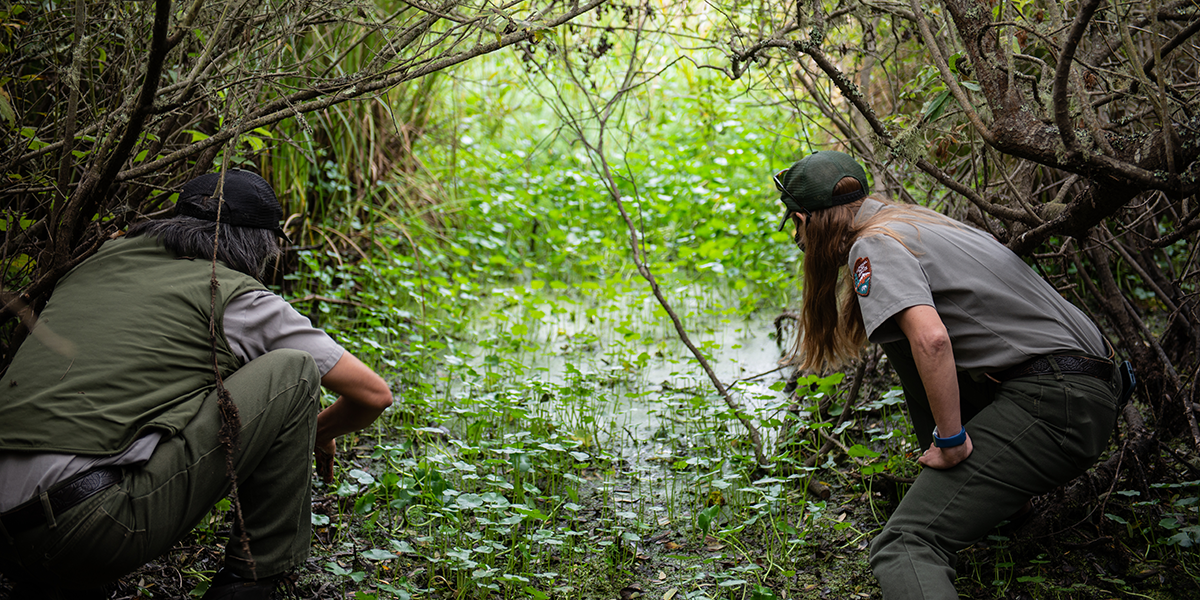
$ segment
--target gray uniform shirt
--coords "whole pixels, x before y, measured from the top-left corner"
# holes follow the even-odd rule
[[[1095,324],[1005,246],[984,232],[948,220],[946,224],[910,223],[894,220],[887,224],[904,243],[880,232],[858,239],[851,248],[848,264],[855,276],[855,291],[870,341],[878,343],[897,341],[904,338],[893,316],[908,307],[926,305],[934,307],[948,330],[957,368],[977,377],[1018,365],[1034,357],[1056,354],[1084,354],[1107,357],[1107,346]],[[865,201],[856,218],[860,223],[880,211],[896,211],[873,199]]]
[[[245,363],[276,349],[298,349],[312,354],[322,377],[343,357],[344,349],[323,331],[312,327],[311,322],[280,297],[267,291],[258,290],[239,295],[230,301],[223,318],[226,337],[234,354]],[[83,456],[57,453],[28,453],[0,452],[0,513],[6,512],[60,482],[91,469],[103,466],[134,465],[148,461],[161,438],[161,432],[152,432],[138,439],[123,453],[106,457]]]

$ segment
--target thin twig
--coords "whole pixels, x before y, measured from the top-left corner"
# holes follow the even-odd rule
[[[995,146],[997,138],[974,109],[970,100],[959,84],[957,79],[951,72],[946,60],[943,56],[924,16],[924,12],[920,7],[917,0],[910,0],[910,4],[913,9],[918,28],[928,50],[940,74],[941,78],[961,107],[979,135],[990,146]]]
[[[247,560],[253,579],[255,575],[256,565],[250,549],[240,498],[235,460],[236,449],[240,446],[239,441],[241,425],[239,410],[224,382],[220,367],[217,340],[224,335],[217,332],[217,300],[219,285],[217,274],[218,255],[221,229],[220,217],[224,204],[224,186],[231,152],[227,152],[213,195],[217,202],[216,216],[213,223],[214,233],[211,266],[210,293],[209,337],[212,365],[220,422],[218,440],[225,453],[225,469],[230,482],[229,495],[234,518],[234,531],[239,534],[239,541]]]
[[[639,273],[648,283],[655,298],[668,315],[679,338],[696,360],[733,414],[747,430],[757,465],[761,468],[772,467],[763,450],[762,438],[758,428],[749,418],[714,371],[706,358],[691,340],[678,315],[664,295],[644,257],[643,238],[626,208],[622,193],[617,185],[604,149],[607,120],[612,114],[621,96],[642,84],[634,83],[632,71],[641,72],[636,63],[645,59],[633,52],[630,58],[630,66],[617,93],[600,107],[590,95],[584,97],[590,116],[598,122],[593,139],[585,129],[581,119],[571,113],[571,105],[562,96],[558,86],[554,88],[557,94],[558,107],[554,110],[561,110],[567,113],[562,120],[573,132],[577,141],[581,144],[592,161],[614,204],[625,223],[628,231],[631,259]],[[574,70],[568,62],[568,74],[580,89],[588,89],[577,80]],[[544,70],[540,73],[550,81],[549,76]]]
[[[237,136],[302,114],[322,110],[347,101],[376,93],[457,65],[476,57],[491,53],[535,37],[542,28],[554,28],[598,7],[609,0],[591,0],[539,25],[539,29],[530,28],[516,31],[463,51],[451,53],[410,68],[397,66],[390,69],[376,79],[364,78],[331,80],[263,104],[238,123],[230,125],[207,138],[152,161],[146,162],[117,174],[115,182],[126,181],[155,172],[225,143]]]

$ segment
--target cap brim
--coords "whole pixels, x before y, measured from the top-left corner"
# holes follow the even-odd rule
[[[783,231],[793,212],[790,208],[785,208],[785,212],[779,225],[778,231]]]

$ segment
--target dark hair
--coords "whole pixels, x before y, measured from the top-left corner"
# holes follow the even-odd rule
[[[275,233],[266,229],[243,227],[221,223],[220,240],[216,249],[217,259],[229,267],[262,281],[269,263],[282,253]],[[150,236],[158,239],[165,247],[181,257],[194,257],[212,261],[217,222],[187,216],[177,216],[173,218],[147,221],[131,226],[126,237]]]

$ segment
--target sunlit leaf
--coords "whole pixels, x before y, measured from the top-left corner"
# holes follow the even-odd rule
[[[368,560],[379,561],[393,559],[398,557],[397,555],[382,549],[373,548],[360,553],[360,556]]]

